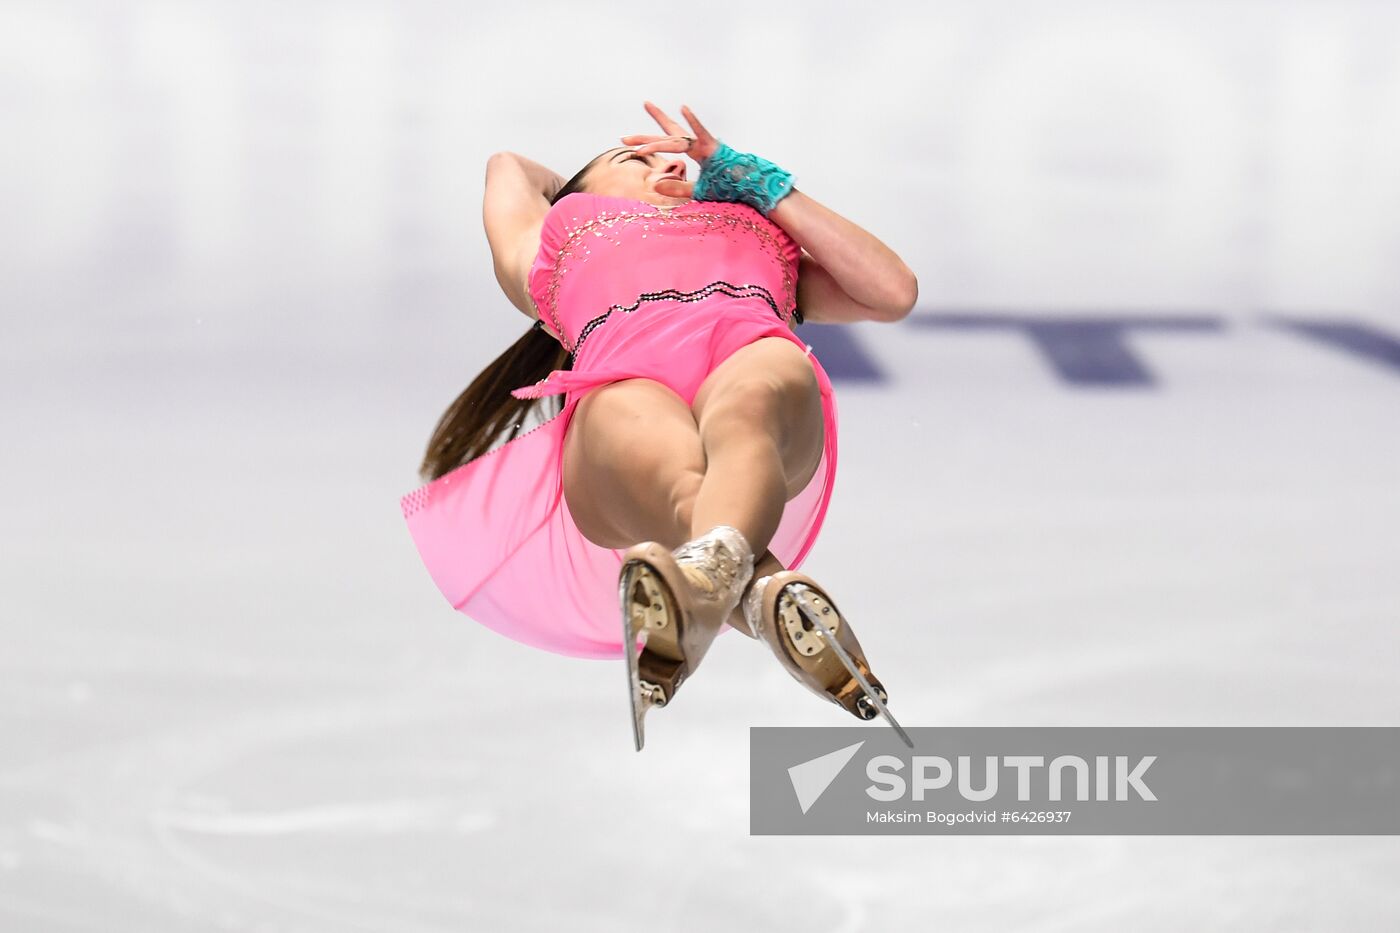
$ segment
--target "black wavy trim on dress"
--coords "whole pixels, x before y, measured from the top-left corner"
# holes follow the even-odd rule
[[[699,289],[684,292],[674,289],[642,293],[632,305],[613,305],[607,311],[588,321],[583,327],[570,355],[570,360],[575,359],[589,333],[597,326],[601,324],[614,312],[628,313],[637,310],[644,301],[665,300],[698,301],[718,291],[731,297],[762,297],[780,321],[784,318],[771,293],[762,286],[749,284],[737,286],[723,281],[714,281]],[[799,309],[794,308],[793,317],[799,325],[804,321]]]

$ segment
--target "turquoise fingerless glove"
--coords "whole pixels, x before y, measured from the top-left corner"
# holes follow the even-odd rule
[[[695,200],[740,202],[748,204],[766,215],[792,190],[792,175],[770,161],[749,153],[738,152],[721,141],[718,149],[704,162],[691,194]]]

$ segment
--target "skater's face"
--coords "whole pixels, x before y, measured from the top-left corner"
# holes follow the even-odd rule
[[[584,186],[589,193],[628,198],[665,205],[689,199],[672,197],[659,193],[656,189],[657,182],[670,176],[682,181],[686,181],[686,165],[682,159],[670,153],[654,153],[639,155],[631,147],[619,147],[605,152],[598,157],[586,175]]]

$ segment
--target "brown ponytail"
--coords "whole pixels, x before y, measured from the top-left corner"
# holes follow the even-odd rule
[[[449,406],[439,420],[429,441],[419,473],[424,482],[432,481],[486,452],[504,431],[506,440],[514,439],[520,433],[522,422],[533,406],[540,405],[547,420],[562,411],[562,396],[556,395],[538,399],[518,399],[509,394],[510,390],[543,379],[551,370],[569,368],[568,354],[556,339],[543,331],[532,327],[483,370]]]
[[[506,442],[520,435],[522,423],[532,407],[539,405],[545,421],[562,411],[563,395],[549,396],[539,399],[518,399],[508,393],[512,389],[539,381],[553,369],[570,369],[572,364],[567,351],[554,337],[533,325],[479,374],[454,400],[440,418],[430,438],[419,472],[423,482],[430,482],[487,452],[503,434]],[[548,199],[551,205],[571,193],[583,190],[584,177],[595,161],[595,157]]]

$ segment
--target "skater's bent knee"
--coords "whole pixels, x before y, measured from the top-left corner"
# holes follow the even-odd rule
[[[783,382],[773,374],[753,373],[737,377],[725,383],[720,390],[709,397],[699,413],[698,424],[702,432],[708,427],[724,421],[735,421],[745,424],[761,423],[763,419],[779,414],[783,407],[786,388]]]
[[[586,400],[590,405],[579,425],[581,450],[588,463],[616,473],[630,480],[645,481],[673,475],[677,470],[692,469],[703,470],[703,451],[699,442],[698,428],[684,402],[667,388],[651,380],[629,379],[606,387]]]
[[[698,426],[702,438],[753,434],[770,436],[784,449],[795,427],[807,423],[809,411],[820,407],[819,391],[813,375],[809,383],[801,378],[776,373],[747,375],[725,385],[723,391],[710,397],[699,414]]]
[[[621,418],[636,419],[654,416],[657,412],[677,411],[689,409],[683,399],[663,383],[645,377],[634,377],[609,383],[594,390],[585,397],[579,406],[588,405],[593,417],[601,417],[609,420]]]

